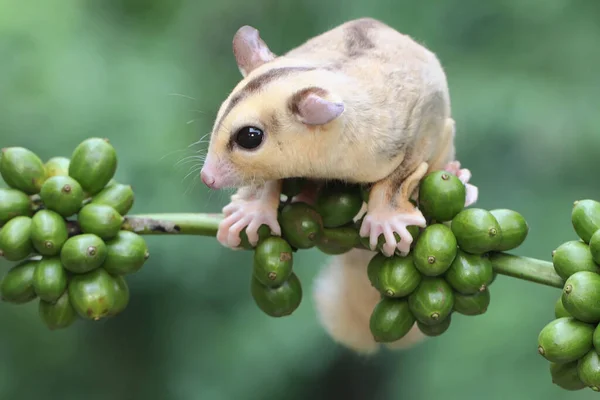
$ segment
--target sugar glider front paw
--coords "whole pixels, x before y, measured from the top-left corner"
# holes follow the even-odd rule
[[[272,234],[280,237],[281,231],[277,218],[277,210],[261,199],[248,200],[232,197],[233,200],[226,206],[222,210],[225,217],[219,225],[217,233],[217,240],[223,245],[231,249],[237,249],[241,243],[240,234],[245,228],[249,243],[254,247],[257,243],[259,238],[258,234],[258,230],[261,225],[265,224],[270,227]]]
[[[453,174],[457,176],[462,183],[465,184],[466,191],[466,195],[465,208],[473,204],[477,201],[478,197],[478,188],[473,185],[468,183],[472,175],[469,169],[460,169],[461,165],[459,161],[452,161],[447,164],[444,168],[444,170]]]
[[[421,227],[426,227],[426,221],[423,215],[418,209],[414,208],[413,211],[397,211],[392,208],[382,208],[369,210],[363,220],[359,233],[362,238],[368,236],[371,250],[375,250],[380,235],[383,234],[385,241],[382,247],[383,254],[389,257],[393,255],[397,248],[402,256],[406,256],[410,251],[410,247],[414,239],[406,227],[413,225]],[[400,238],[399,243],[396,239],[394,233],[398,234]]]

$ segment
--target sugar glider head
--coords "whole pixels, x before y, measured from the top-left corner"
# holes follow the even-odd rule
[[[257,30],[249,26],[244,26],[238,30],[233,39],[233,52],[243,78],[221,105],[214,124],[206,159],[201,172],[201,180],[211,189],[233,188],[271,180],[297,176],[313,176],[316,169],[323,168],[327,161],[316,154],[323,152],[315,150],[331,142],[331,153],[335,152],[335,143],[343,124],[341,117],[344,111],[344,104],[331,89],[331,72],[274,55],[260,36]]]

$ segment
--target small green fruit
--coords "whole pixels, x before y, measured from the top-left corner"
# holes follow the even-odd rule
[[[588,271],[582,271],[572,274],[565,282],[562,294],[562,302],[565,309],[568,312],[575,318],[583,322],[592,323],[596,323],[600,322],[600,275],[596,273]]]
[[[456,239],[450,228],[442,224],[434,224],[427,227],[421,234],[414,248],[414,261],[415,265],[420,272],[427,276],[437,276],[446,272],[454,260],[458,251]]]
[[[594,261],[588,245],[580,241],[567,241],[559,246],[553,253],[552,258],[553,265],[556,272],[564,281],[576,272],[585,271],[600,273],[600,267]]]
[[[281,285],[277,287],[270,287],[262,284],[253,276],[251,279],[251,294],[257,306],[267,315],[277,318],[291,315],[300,305],[303,295],[301,283],[296,274],[292,272],[287,280]]]
[[[29,195],[37,194],[47,177],[43,162],[34,152],[22,147],[9,147],[2,149],[0,156],[0,174],[8,186],[21,191]]]
[[[16,304],[23,304],[29,302],[37,297],[33,286],[33,279],[34,273],[39,261],[35,260],[26,260],[9,269],[0,282],[0,298],[4,301]]]
[[[79,211],[78,220],[82,232],[87,233],[94,234],[105,240],[116,237],[121,228],[124,221],[124,217],[118,213],[115,209],[109,206],[100,204],[87,204]]]
[[[412,252],[405,257],[394,255],[391,257],[387,257],[378,252],[371,260],[368,265],[367,272],[373,286],[382,293],[385,297],[399,298],[407,296],[413,292],[418,286],[421,281],[421,275],[414,265]]]
[[[48,302],[40,299],[38,309],[39,314],[41,319],[50,330],[64,329],[70,326],[77,320],[78,316],[70,301],[68,291],[65,291],[56,302]]]
[[[5,188],[0,188],[0,227],[13,218],[19,216],[31,217],[33,213],[30,198],[23,192],[17,189]]]
[[[487,257],[480,255],[472,254],[459,250],[455,258],[450,267],[446,272],[445,277],[447,281],[452,287],[456,291],[465,295],[472,295],[486,290],[493,280],[493,268],[491,262]]]
[[[119,231],[116,237],[105,242],[107,251],[106,258],[102,266],[106,271],[113,275],[120,275],[131,274],[139,271],[149,256],[147,244],[142,236],[133,232],[127,231]]]
[[[580,239],[588,244],[593,234],[600,229],[600,202],[588,199],[576,201],[572,210],[571,219],[573,228]]]
[[[81,234],[72,237],[67,240],[63,246],[60,256],[64,268],[74,273],[86,273],[100,267],[106,259],[108,251],[105,242],[98,236],[91,234]]]
[[[600,324],[596,326],[596,327],[593,334],[593,346],[596,350],[596,351],[600,352]]]
[[[552,321],[545,326],[540,332],[538,339],[538,353],[550,362],[561,363],[566,363],[578,360],[591,350],[593,345],[592,340],[594,330],[594,326],[577,320],[573,318],[560,318]]]
[[[68,176],[68,172],[70,161],[67,157],[52,157],[44,164],[48,178],[55,176]]]
[[[459,247],[464,251],[473,254],[483,254],[498,248],[502,243],[502,234],[500,226],[497,220],[489,211],[478,208],[470,208],[464,210],[457,214],[452,221],[451,225],[451,229],[455,236]]]
[[[491,299],[489,289],[486,288],[484,291],[477,292],[476,294],[466,295],[456,292],[454,294],[454,311],[467,316],[483,315],[488,309]]]
[[[352,223],[338,228],[324,228],[321,238],[316,247],[322,252],[329,255],[337,255],[347,253],[360,243],[360,237],[357,230]]]
[[[130,297],[130,292],[128,284],[123,276],[111,276],[113,282],[114,296],[115,300],[113,305],[108,314],[110,316],[115,316],[119,314],[124,311],[129,303]]]
[[[116,301],[115,284],[114,280],[108,272],[101,268],[98,268],[94,270],[83,274],[72,276],[68,286],[68,291],[71,303],[76,312],[83,318],[93,320],[97,320],[109,316],[115,305]]]
[[[279,222],[283,238],[286,239],[291,246],[298,249],[306,249],[314,247],[319,242],[323,232],[323,223],[321,215],[311,206],[303,202],[296,202],[284,206],[279,215]]]
[[[253,266],[253,275],[261,284],[270,287],[276,287],[282,285],[285,281],[289,279],[292,273],[293,261],[293,255],[291,246],[281,237],[272,236],[266,239],[258,245],[254,253]]]
[[[600,229],[590,238],[589,247],[590,253],[593,260],[596,264],[600,264]]]
[[[55,212],[50,210],[40,210],[32,217],[31,230],[31,241],[35,249],[40,254],[46,256],[53,256],[59,254],[64,244],[68,238],[68,232],[67,225],[62,216]]]
[[[550,363],[550,370],[552,381],[554,384],[565,390],[574,391],[584,389],[586,386],[580,379],[577,371],[578,361],[575,361],[567,363]]]
[[[557,300],[555,304],[555,318],[572,317],[572,315],[565,309],[563,304],[562,301],[562,296],[557,299]]]
[[[113,183],[108,185],[92,198],[91,204],[101,204],[109,206],[115,209],[120,215],[125,216],[130,211],[133,206],[135,198],[134,197],[134,193],[131,186],[118,183]]]
[[[445,171],[433,171],[423,178],[420,184],[419,193],[419,208],[426,218],[440,222],[451,221],[464,208],[466,199],[466,189],[464,184],[454,175]]]
[[[342,226],[352,222],[354,218],[360,210],[363,204],[359,185],[344,184],[336,182],[327,184],[321,188],[317,197],[315,204],[316,211],[322,216],[323,226],[326,228],[333,228]]]
[[[109,143],[107,139],[93,138],[89,138],[80,143],[75,149],[71,157],[69,168],[69,176],[73,178],[79,182],[85,192],[93,196],[100,192],[109,182],[113,177],[117,168],[117,156],[114,147]]]
[[[529,231],[528,225],[524,217],[518,212],[508,209],[494,209],[489,212],[495,217],[499,224],[502,235],[500,243],[494,250],[500,252],[510,251],[520,246],[525,240]]]
[[[434,325],[428,325],[424,324],[417,320],[417,325],[420,331],[425,335],[430,337],[434,337],[439,336],[446,332],[449,328],[451,323],[452,318],[452,314],[449,314],[441,323]]]
[[[63,267],[59,257],[49,257],[47,258],[43,258],[36,267],[33,277],[33,286],[36,293],[39,298],[45,301],[52,303],[58,300],[67,289],[68,277],[66,271]]]
[[[452,313],[454,305],[454,294],[452,289],[448,283],[442,278],[436,277],[423,277],[419,285],[408,298],[408,302],[410,309],[416,320],[426,325],[436,325],[441,323]]]
[[[596,350],[592,349],[585,355],[579,360],[577,368],[578,375],[582,383],[589,387],[596,392],[600,391],[600,356]]]
[[[17,216],[8,221],[0,230],[0,249],[2,252],[4,258],[9,261],[21,261],[30,255],[34,250],[31,237],[32,218],[24,216]]]
[[[56,212],[67,219],[81,210],[85,195],[81,186],[76,180],[68,176],[55,176],[48,179],[41,188],[40,197],[42,201],[47,208]]]
[[[407,299],[389,298],[382,298],[379,303],[375,306],[370,318],[370,330],[375,341],[379,343],[389,343],[394,342],[404,337],[411,329],[415,322],[415,318],[410,311]]]

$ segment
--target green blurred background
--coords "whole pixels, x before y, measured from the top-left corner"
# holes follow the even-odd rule
[[[120,157],[117,179],[133,185],[137,196],[133,212],[218,212],[227,201],[230,192],[211,193],[199,183],[197,159],[180,160],[204,152],[207,144],[191,145],[209,131],[219,105],[240,78],[231,50],[232,35],[243,24],[256,26],[273,51],[279,54],[344,21],[363,16],[376,17],[419,40],[438,54],[448,74],[457,129],[458,158],[473,172],[473,181],[480,189],[479,207],[508,207],[523,213],[530,225],[529,240],[515,253],[549,260],[552,249],[575,236],[570,223],[571,203],[580,198],[600,199],[600,186],[595,174],[600,146],[597,92],[599,87],[600,2],[553,0],[432,0],[425,2],[378,0],[239,1],[149,0],[0,0],[0,146],[27,146],[45,159],[58,155],[69,156],[77,143],[90,136],[109,137]],[[271,319],[258,310],[249,293],[252,253],[228,251],[210,237],[147,237],[152,256],[142,271],[128,279],[132,297],[128,309],[116,318],[97,323],[80,321],[65,331],[50,332],[40,323],[35,302],[21,306],[0,304],[0,399],[178,400],[213,399],[430,399],[592,399],[593,391],[567,392],[551,385],[547,362],[536,353],[538,331],[551,319],[559,290],[500,276],[493,286],[491,307],[483,317],[456,317],[449,332],[402,353],[385,352],[370,358],[357,356],[333,343],[318,324],[310,295],[313,278],[326,258],[314,250],[297,254],[294,268],[304,284],[304,302],[291,318]]]

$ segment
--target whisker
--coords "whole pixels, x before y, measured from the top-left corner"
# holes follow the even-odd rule
[[[198,179],[193,179],[188,186],[188,188],[184,191],[184,195],[185,195],[189,192],[191,192],[194,188],[195,190],[197,183],[198,185]]]
[[[188,148],[196,145],[201,144],[203,143],[206,137],[206,136],[210,135],[211,132],[207,132],[209,133],[204,134],[199,140],[194,142],[187,146]]]
[[[178,93],[170,93],[169,96],[176,96],[186,98],[193,101],[198,101],[198,100],[190,96],[185,95]]]
[[[175,167],[181,164],[186,163],[192,161],[199,161],[197,160],[203,161],[203,156],[199,155],[190,155],[186,157],[185,157],[176,163],[175,162]]]
[[[182,164],[178,166],[181,167],[185,167],[187,166],[188,168],[197,167],[202,167],[203,163],[194,162],[193,164],[191,160],[187,162]]]
[[[186,149],[179,149],[171,151],[159,158],[159,161],[161,161],[165,158],[179,152],[183,152],[188,151],[188,148],[184,148]]]
[[[201,170],[201,167],[197,166],[196,167],[192,167],[192,168],[188,174],[182,179],[182,183],[193,174],[196,173]]]

